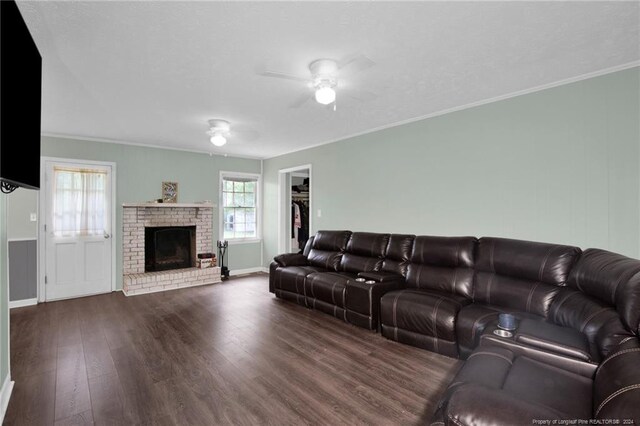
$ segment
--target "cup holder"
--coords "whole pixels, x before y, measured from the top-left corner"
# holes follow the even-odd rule
[[[505,338],[509,338],[513,337],[513,333],[509,331],[501,329],[497,329],[493,331],[493,334],[497,335],[497,336]]]

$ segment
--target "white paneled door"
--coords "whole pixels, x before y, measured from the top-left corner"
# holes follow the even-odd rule
[[[65,162],[45,161],[45,216],[44,225],[45,247],[45,301],[77,297],[108,292],[112,291],[112,246],[113,242],[112,233],[112,165],[88,164]]]

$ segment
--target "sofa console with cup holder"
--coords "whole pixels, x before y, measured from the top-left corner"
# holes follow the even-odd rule
[[[320,231],[308,241],[303,253],[278,255],[270,265],[269,289],[278,297],[327,313],[351,324],[380,332],[386,338],[466,361],[443,396],[434,415],[433,425],[533,424],[545,420],[618,424],[640,424],[640,261],[600,249],[583,250],[572,246],[488,237],[443,237],[340,231]]]

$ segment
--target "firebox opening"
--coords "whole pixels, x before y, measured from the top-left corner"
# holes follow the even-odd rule
[[[145,227],[145,272],[162,271],[176,269],[187,268],[195,266],[195,238],[196,226],[170,226],[168,227]]]

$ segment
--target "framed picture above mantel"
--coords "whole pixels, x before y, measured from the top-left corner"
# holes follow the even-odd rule
[[[177,203],[178,191],[178,182],[162,182],[162,195],[163,203]]]

